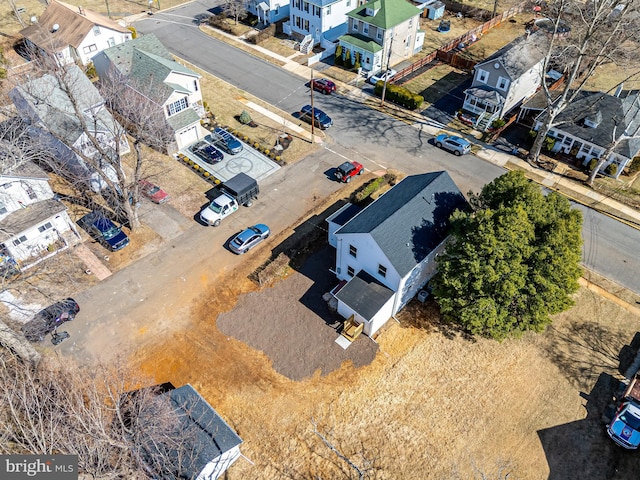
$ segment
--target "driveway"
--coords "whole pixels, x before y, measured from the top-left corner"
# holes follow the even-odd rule
[[[335,264],[335,250],[326,244],[322,249],[310,256],[301,269],[273,287],[243,295],[232,311],[219,315],[216,324],[220,331],[264,352],[272,361],[274,370],[292,380],[299,381],[318,372],[325,375],[339,368],[344,361],[349,361],[356,367],[367,365],[373,361],[378,350],[377,343],[362,334],[345,351],[335,342],[342,319],[338,314],[330,311],[322,296],[337,284],[336,278],[328,269]]]

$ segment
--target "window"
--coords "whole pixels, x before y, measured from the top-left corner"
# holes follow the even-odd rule
[[[347,270],[347,274],[352,277],[355,275],[355,271],[353,267],[352,266],[348,266]]]
[[[187,99],[188,98],[184,97],[179,100],[175,102],[170,104],[166,107],[168,115],[169,116],[171,116],[187,108],[188,106]]]
[[[27,237],[24,235],[13,241],[13,244],[16,246],[20,245],[22,243],[27,241]]]
[[[413,18],[410,18],[409,21],[408,27],[411,28],[413,25]]]
[[[357,20],[353,20],[353,31],[358,31],[359,29],[359,21]]]
[[[52,228],[52,224],[49,222],[47,222],[47,223],[37,228],[40,233],[42,233]]]
[[[480,69],[477,72],[477,80],[482,83],[487,83],[489,76],[488,72]]]
[[[378,267],[378,274],[383,277],[386,277],[387,269],[385,266],[379,264]]]
[[[93,45],[87,46],[86,45],[83,49],[83,52],[86,54],[96,51],[97,51],[97,47],[94,43]]]
[[[572,143],[572,139],[569,137],[565,137],[563,141],[561,142],[566,145],[570,145]]]
[[[379,29],[378,29],[376,38],[379,40],[382,40],[383,38],[383,31]]]
[[[351,245],[349,245],[349,254],[355,258],[357,258],[357,249],[355,246]]]
[[[330,15],[331,13],[331,6],[329,6],[331,5],[327,6],[326,11],[326,15]]]
[[[277,5],[275,9],[275,15],[277,16],[279,13],[279,5]]]
[[[7,213],[7,209],[4,203],[0,202],[0,214],[5,214]]]
[[[409,48],[409,47],[411,44],[412,36],[410,35],[408,35],[406,40],[405,47],[405,48]]]
[[[509,83],[508,79],[507,79],[503,77],[499,77],[498,81],[497,88],[501,90],[506,90],[508,87]]]
[[[368,35],[369,31],[369,25],[367,23],[363,23],[363,34]]]
[[[346,5],[346,7],[350,7],[351,5],[351,0],[347,0]]]
[[[101,34],[101,31],[99,26],[98,25],[94,25],[93,28],[93,32],[95,36],[97,36]]]
[[[309,3],[305,1],[304,3],[303,1],[303,10],[308,13],[309,11]]]
[[[309,21],[305,19],[304,22],[304,30],[308,32],[309,30]]]
[[[198,91],[199,90],[198,85],[198,80],[194,80],[194,91]]]
[[[33,189],[30,185],[26,184],[23,184],[23,188],[27,194],[30,200],[35,200],[37,197]]]
[[[116,39],[112,37],[108,40],[107,41],[107,45],[109,45],[111,47],[115,47],[116,45]]]
[[[300,0],[296,0],[295,3],[295,7],[296,9],[300,9]]]

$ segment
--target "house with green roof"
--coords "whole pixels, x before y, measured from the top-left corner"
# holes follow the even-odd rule
[[[372,74],[384,69],[390,68],[400,62],[409,58],[421,50],[424,42],[424,32],[419,29],[419,18],[421,11],[414,5],[404,0],[372,0],[359,6],[347,13],[347,33],[339,37],[339,43],[345,57],[348,50],[353,63],[358,56],[363,70]]]
[[[168,152],[172,152],[183,148],[204,137],[206,133],[200,125],[200,120],[204,113],[201,90],[199,82],[201,75],[175,61],[171,54],[160,42],[153,33],[102,51],[92,59],[100,80],[126,83],[128,88],[136,91],[142,100],[153,103],[162,114],[174,134],[175,141],[166,146]]]

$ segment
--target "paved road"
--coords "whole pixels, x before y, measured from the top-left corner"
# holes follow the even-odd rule
[[[335,125],[327,133],[324,150],[339,159],[359,160],[369,170],[395,168],[410,173],[440,170],[447,170],[463,192],[478,192],[483,185],[506,171],[471,155],[461,158],[455,157],[434,147],[430,142],[432,137],[419,125],[409,125],[340,95],[327,96],[315,95],[316,104],[332,116]],[[293,112],[309,101],[309,90],[305,85],[305,80],[291,73],[199,32],[194,18],[212,9],[215,3],[199,0],[135,23],[141,33],[154,33],[176,55],[284,110]],[[640,293],[640,256],[636,254],[640,239],[639,232],[594,211],[582,208],[584,215],[584,265],[628,288]]]

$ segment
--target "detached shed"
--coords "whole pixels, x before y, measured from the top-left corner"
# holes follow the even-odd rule
[[[438,0],[428,0],[428,1],[417,6],[423,11],[422,16],[432,20],[438,19],[443,17],[445,11],[445,7],[444,3]]]

